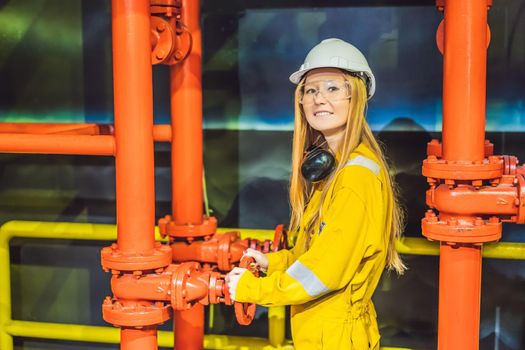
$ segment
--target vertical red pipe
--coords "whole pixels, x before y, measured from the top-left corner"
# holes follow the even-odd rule
[[[172,136],[172,208],[174,221],[178,225],[198,225],[202,223],[203,211],[202,206],[203,200],[202,177],[203,172],[202,139],[202,58],[200,16],[200,0],[182,0],[182,19],[192,36],[193,42],[192,51],[185,61],[170,68],[171,112]],[[204,328],[204,305],[198,304],[188,311],[178,311],[174,313],[174,348],[178,350],[199,350],[203,348]]]
[[[479,333],[481,286],[481,246],[466,246],[459,248],[442,242],[440,250],[440,282],[439,295],[438,350],[470,350],[479,349]]]
[[[462,0],[460,1],[447,1],[445,8],[444,62],[443,97],[443,158],[447,160],[484,160],[485,118],[486,77],[487,35],[487,0]]]
[[[204,305],[200,304],[195,304],[190,310],[174,312],[174,350],[199,350],[203,349],[204,329]]]
[[[132,350],[149,350],[158,348],[157,343],[157,336],[156,327],[145,327],[142,329],[131,328],[123,327],[121,330],[121,349]]]
[[[192,34],[193,44],[191,54],[181,63],[170,67],[172,142],[172,194],[173,200],[172,205],[173,217],[177,225],[202,224],[203,207],[202,170],[203,165],[202,146],[202,84],[201,80],[202,70],[201,55],[200,0],[182,0],[182,17],[183,21]]]
[[[486,76],[487,24],[487,0],[462,0],[460,1],[447,1],[445,7],[443,106],[443,160],[475,161],[484,159]],[[438,350],[479,350],[479,316],[481,285],[481,248],[473,245],[454,246],[443,242],[440,251],[440,270]]]
[[[133,255],[140,255],[152,252],[154,245],[154,184],[152,71],[150,53],[150,0],[112,0],[113,73],[114,77],[114,108],[116,151],[116,194],[117,216],[117,243],[121,252]],[[121,350],[157,350],[156,327],[152,326],[139,329],[125,327],[121,328]]]
[[[116,192],[118,248],[125,253],[139,254],[150,252],[154,246],[154,170],[153,147],[153,111],[151,51],[150,36],[150,0],[112,0],[113,65],[114,87],[114,115],[116,146]]]

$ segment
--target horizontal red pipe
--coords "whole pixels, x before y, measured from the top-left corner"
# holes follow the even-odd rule
[[[153,136],[155,141],[167,142],[171,142],[172,138],[172,133],[171,126],[169,125],[154,125],[153,128]]]
[[[73,135],[108,135],[113,133],[113,125],[105,125],[78,123],[0,123],[0,133],[31,134],[50,134]]]
[[[8,133],[9,134],[33,134],[78,135],[114,135],[114,126],[110,124],[59,123],[0,123],[0,134]],[[153,130],[154,141],[171,142],[171,125],[154,125]]]
[[[518,198],[518,192],[517,188],[511,185],[505,185],[494,187],[485,187],[480,189],[476,189],[472,186],[460,185],[454,189],[450,189],[445,185],[440,185],[434,191],[433,197],[432,190],[427,192],[427,204],[441,212],[460,215],[484,215],[488,214],[499,215],[516,215],[520,208],[514,203]]]
[[[236,241],[225,247],[229,250],[225,251],[215,237],[210,240],[206,241],[196,241],[189,244],[185,242],[176,242],[171,244],[173,259],[174,262],[197,261],[204,263],[204,262],[218,264],[221,254],[226,257],[231,262],[239,262],[243,254],[247,247],[240,241]]]
[[[115,155],[115,138],[110,135],[93,136],[85,135],[46,135],[24,134],[0,134],[0,153],[22,153],[45,154],[64,154],[87,155],[110,156]]]
[[[117,276],[113,276],[111,280],[111,288],[114,296],[120,299],[133,300],[169,301],[171,292],[171,274],[153,274],[137,277],[130,274],[124,274]]]

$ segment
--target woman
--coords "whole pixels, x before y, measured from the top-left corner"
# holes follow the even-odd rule
[[[292,338],[296,349],[379,349],[379,335],[375,313],[371,298],[385,267],[402,275],[405,267],[395,249],[395,242],[402,230],[402,212],[396,200],[395,190],[382,152],[365,119],[366,102],[375,92],[375,79],[363,54],[350,44],[338,39],[326,39],[310,51],[299,71],[291,75],[290,80],[298,85],[295,94],[295,119],[290,192],[291,214],[290,231],[299,233],[294,248],[265,255],[252,249],[247,250],[246,255],[253,257],[260,268],[268,277],[258,278],[241,268],[234,268],[226,278],[232,298],[239,302],[255,303],[266,306],[291,305]],[[335,155],[335,161],[330,172],[330,153]]]

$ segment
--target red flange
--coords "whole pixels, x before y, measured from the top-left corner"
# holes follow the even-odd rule
[[[217,265],[219,270],[224,271],[228,271],[232,269],[233,265],[234,259],[232,259],[233,256],[230,248],[234,242],[238,240],[240,235],[238,232],[231,232],[221,235],[216,235],[218,238],[217,261]]]
[[[158,224],[159,228],[160,234],[164,237],[168,235],[174,238],[185,238],[191,241],[195,238],[200,237],[204,237],[213,235],[216,231],[217,227],[217,221],[215,217],[208,217],[204,216],[202,224],[198,225],[176,225],[173,220],[171,215],[166,215],[165,217],[160,219]]]
[[[518,214],[516,218],[516,223],[520,224],[524,224],[525,222],[525,179],[524,175],[520,174],[517,174],[516,176],[518,191],[518,197],[516,203],[518,206]]]
[[[117,243],[113,243],[110,247],[104,247],[101,252],[101,263],[104,270],[107,271],[111,270],[116,271],[138,271],[153,270],[167,266],[171,263],[172,257],[171,249],[168,245],[163,245],[159,242],[155,242],[155,248],[148,254],[135,254],[122,252],[118,247]]]
[[[500,219],[494,216],[488,220],[484,220],[480,217],[468,219],[464,218],[459,219],[453,218],[449,218],[445,221],[440,219],[432,210],[428,210],[422,220],[422,234],[426,237],[431,240],[461,243],[482,243],[498,241],[501,238],[502,226]]]
[[[182,0],[150,0],[151,8],[151,14],[161,14],[168,17],[180,17],[181,14]]]
[[[171,308],[169,304],[164,304],[163,302],[133,301],[124,301],[114,300],[107,296],[102,306],[103,318],[106,322],[110,323],[116,326],[125,327],[135,327],[157,325],[163,323],[171,318]]]
[[[458,180],[485,180],[499,178],[504,174],[504,167],[503,158],[496,156],[491,156],[481,161],[448,161],[440,159],[433,155],[429,155],[427,159],[423,161],[423,165],[422,172],[424,177],[438,179],[444,179],[453,181]]]
[[[156,16],[151,16],[151,35],[152,51],[151,56],[152,60],[152,64],[159,64],[174,65],[186,59],[190,53],[193,45],[193,40],[191,34],[183,24],[178,20],[169,20]],[[177,23],[174,25],[171,23]]]
[[[189,310],[196,302],[206,305],[213,303],[217,303],[223,300],[224,294],[222,293],[224,281],[219,273],[214,271],[201,271],[199,263],[195,262],[187,262],[177,265],[173,265],[169,268],[172,273],[171,301],[173,309],[178,310]]]

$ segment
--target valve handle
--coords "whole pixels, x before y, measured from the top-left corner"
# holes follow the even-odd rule
[[[249,325],[253,321],[256,309],[256,303],[248,303],[234,302],[234,307],[235,313],[237,320],[240,325]],[[251,272],[257,277],[259,277],[259,273],[256,267],[255,260],[251,257],[243,257],[239,263],[239,267],[246,268]]]
[[[280,224],[276,226],[276,227],[272,244],[272,251],[275,252],[282,249],[288,249],[288,243],[287,232],[284,228],[284,224]]]

